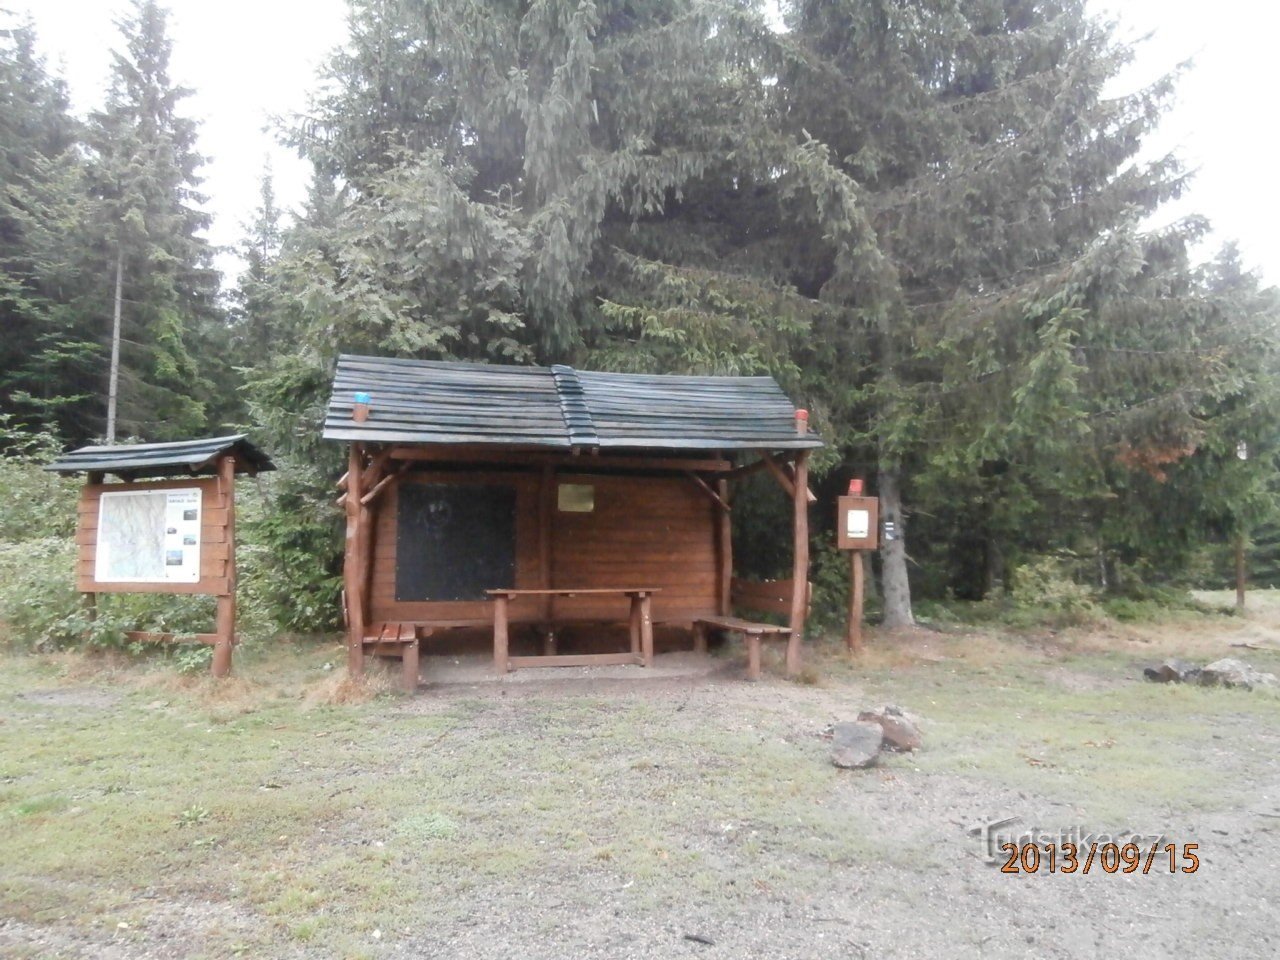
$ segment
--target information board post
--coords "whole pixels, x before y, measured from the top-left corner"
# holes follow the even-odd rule
[[[860,651],[862,644],[862,625],[864,614],[864,582],[863,551],[878,549],[878,498],[862,496],[863,482],[859,479],[850,481],[849,494],[838,498],[837,533],[837,548],[850,551],[850,598],[845,640],[849,651]]]
[[[851,590],[846,632],[846,646],[850,651],[859,652],[862,646],[862,625],[864,617],[864,567],[862,551],[854,550],[849,552],[851,569]]]
[[[226,563],[226,585],[223,593],[216,598],[215,633],[211,670],[214,677],[224,677],[230,675],[235,637],[236,603],[236,562],[234,549],[235,537],[235,483],[236,461],[232,454],[223,458],[219,463],[218,484],[226,514],[226,538],[229,548]]]

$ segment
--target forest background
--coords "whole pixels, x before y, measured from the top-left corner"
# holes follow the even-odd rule
[[[54,451],[108,436],[156,441],[245,430],[281,464],[250,504],[243,585],[260,629],[314,632],[335,625],[342,540],[331,491],[341,451],[318,440],[333,361],[342,352],[668,373],[773,374],[829,443],[815,465],[814,573],[819,623],[839,620],[848,565],[831,547],[834,496],[862,476],[899,533],[876,557],[878,613],[890,628],[924,617],[1002,615],[1031,608],[1058,616],[1141,616],[1146,604],[1180,603],[1184,587],[1225,583],[1233,546],[1247,544],[1255,583],[1280,582],[1275,472],[1279,295],[1244,269],[1234,247],[1195,263],[1208,222],[1195,216],[1152,230],[1153,214],[1185,192],[1190,178],[1179,158],[1142,152],[1176,95],[1178,72],[1117,97],[1110,86],[1135,53],[1081,3],[1031,0],[794,0],[777,5],[746,0],[352,0],[347,42],[328,59],[306,110],[279,131],[314,170],[304,209],[285,217],[264,174],[259,208],[240,245],[245,271],[233,281],[217,273],[201,202],[199,133],[169,72],[171,49],[162,5],[136,0],[123,20],[101,106],[78,117],[29,23],[0,30],[0,497],[0,616],[33,642],[116,641],[142,617],[179,628],[204,616],[193,602],[113,597],[110,615],[86,622],[71,588],[70,487],[37,469]],[[787,568],[784,502],[766,487],[748,491],[734,517],[742,572],[766,576]],[[113,353],[119,359],[114,408],[109,402]]]

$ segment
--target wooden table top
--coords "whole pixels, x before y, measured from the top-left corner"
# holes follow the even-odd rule
[[[509,597],[520,596],[560,596],[626,594],[652,594],[660,592],[661,588],[643,587],[629,587],[627,588],[561,588],[539,589],[490,589],[485,591],[488,595]]]

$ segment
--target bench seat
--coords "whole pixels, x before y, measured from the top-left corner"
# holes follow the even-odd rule
[[[699,616],[696,621],[710,627],[743,633],[749,635],[774,635],[789,634],[789,627],[768,623],[749,621],[735,616]]]
[[[762,642],[765,637],[789,637],[791,632],[789,627],[769,623],[746,620],[738,617],[714,615],[698,617],[693,624],[695,639],[695,649],[703,653],[706,649],[706,632],[709,627],[742,634],[748,653],[747,679],[753,681],[759,680],[761,675],[761,654]]]
[[[766,638],[786,638],[791,643],[794,639],[790,627],[723,614],[701,614],[692,620],[696,651],[706,652],[708,629],[717,629],[741,634],[747,647],[748,659],[747,678],[754,681],[760,679],[762,641]],[[734,578],[731,582],[731,599],[733,607],[759,612],[787,616],[791,613],[792,595],[792,580],[751,581]],[[812,584],[806,584],[806,608],[812,591]]]
[[[391,621],[372,624],[372,632],[363,636],[363,645],[373,648],[373,653],[380,656],[399,657],[402,665],[402,687],[410,693],[416,689],[419,676],[419,638],[417,625],[411,622],[399,622]]]

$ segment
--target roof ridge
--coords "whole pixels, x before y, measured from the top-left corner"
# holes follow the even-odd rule
[[[586,402],[584,389],[574,368],[561,364],[554,364],[550,369],[571,446],[599,447],[599,438],[591,412]]]

